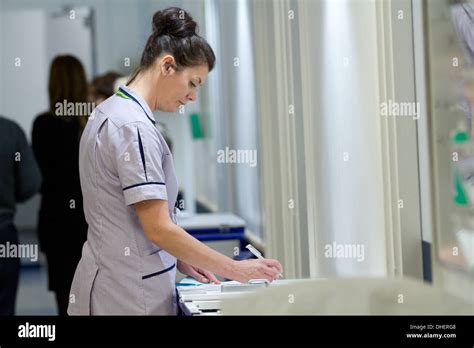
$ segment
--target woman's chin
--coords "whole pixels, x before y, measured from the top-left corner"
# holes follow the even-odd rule
[[[158,108],[158,111],[164,112],[175,113],[173,112],[178,112],[179,108],[179,106],[174,106],[176,107],[169,106],[171,107],[166,107]]]

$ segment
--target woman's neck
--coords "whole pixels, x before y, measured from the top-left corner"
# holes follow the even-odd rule
[[[150,72],[144,72],[138,74],[134,80],[128,86],[130,89],[144,99],[152,111],[154,111],[157,109],[155,92],[156,94],[156,81]]]

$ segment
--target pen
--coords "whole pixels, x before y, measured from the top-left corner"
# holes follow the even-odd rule
[[[260,259],[264,259],[264,258],[258,250],[250,244],[249,243],[246,247],[253,255]],[[279,273],[279,277],[283,278],[283,274],[281,273]]]

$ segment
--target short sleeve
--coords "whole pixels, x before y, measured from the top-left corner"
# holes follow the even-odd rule
[[[162,167],[163,146],[160,142],[157,131],[152,124],[148,125],[141,122],[136,122],[124,125],[117,130],[111,138],[110,148],[112,159],[115,163],[117,172],[122,188],[126,205],[131,205],[142,201],[154,199],[168,200],[166,186],[166,179],[164,171]]]

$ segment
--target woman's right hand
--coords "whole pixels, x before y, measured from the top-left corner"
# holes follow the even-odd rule
[[[271,282],[279,277],[279,273],[283,271],[281,264],[277,260],[271,259],[249,259],[251,260],[235,261],[233,276],[231,278],[242,283],[246,283],[250,280],[255,279],[266,279]]]

